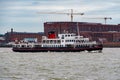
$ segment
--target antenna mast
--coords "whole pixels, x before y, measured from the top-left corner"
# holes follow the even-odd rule
[[[79,26],[77,21],[77,29],[78,37],[80,35],[79,30]]]

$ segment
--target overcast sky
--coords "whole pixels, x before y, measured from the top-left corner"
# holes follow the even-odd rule
[[[82,16],[80,15],[74,15],[74,21],[83,22],[92,22],[103,23],[104,25],[104,19],[99,19],[101,18],[108,17],[112,17],[112,20],[107,20],[107,23],[110,24],[120,24],[120,0],[0,0],[0,33],[5,33],[11,29],[12,28],[17,32],[43,32],[43,24],[44,22],[59,21],[70,21],[70,16],[65,14],[37,14],[37,12],[53,12],[66,13],[70,12],[70,9],[73,9],[75,13],[83,13],[86,14]],[[97,18],[95,19],[88,19],[90,18]]]

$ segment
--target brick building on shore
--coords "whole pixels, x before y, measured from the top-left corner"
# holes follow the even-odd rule
[[[119,46],[120,48],[120,24],[116,25],[105,24],[97,23],[80,22],[45,22],[44,25],[44,32],[35,33],[21,32],[17,32],[13,31],[13,29],[10,30],[12,31],[5,33],[4,37],[5,39],[5,41],[6,43],[13,42],[16,40],[19,40],[17,41],[32,39],[37,40],[37,42],[41,42],[42,37],[43,35],[47,36],[50,31],[55,31],[56,35],[59,33],[69,32],[70,33],[74,33],[78,34],[78,30],[80,34],[81,35],[85,37],[89,37],[92,40],[94,40],[102,42],[104,45],[105,46],[117,46],[115,47]]]
[[[42,36],[45,34],[43,32],[35,33],[21,32],[14,32],[12,28],[11,31],[12,32],[9,32],[5,33],[4,38],[5,36],[5,42],[7,43],[11,42],[15,42],[16,39],[18,42],[19,42],[23,40],[36,40],[37,42],[41,42]]]
[[[80,35],[85,36],[83,37],[88,37],[92,40],[94,40],[102,42],[105,46],[109,46],[110,44],[110,46],[114,44],[116,46],[120,46],[120,24],[116,25],[105,24],[97,23],[80,22],[45,22],[44,25],[44,31],[45,35],[47,35],[49,31],[55,31],[57,36],[58,33],[68,32],[71,33],[75,33],[77,34],[79,30]]]

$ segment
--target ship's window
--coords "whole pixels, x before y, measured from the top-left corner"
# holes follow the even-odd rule
[[[83,42],[85,40],[80,40]]]
[[[64,35],[62,35],[62,39],[64,39]]]
[[[62,41],[59,40],[56,42],[60,43]]]
[[[49,43],[48,39],[47,41],[46,39],[46,43]]]
[[[55,45],[56,44],[56,40],[54,40]]]
[[[62,47],[62,45],[59,46]]]
[[[52,43],[52,40],[50,40],[50,43]]]
[[[78,37],[75,37],[76,40]]]
[[[22,45],[21,47],[26,47],[26,45]]]
[[[77,39],[76,42],[79,42]]]
[[[70,37],[70,35],[67,36]]]
[[[45,40],[43,40],[43,43],[45,43]]]
[[[33,47],[31,45],[27,45],[27,47]]]
[[[41,45],[35,45],[35,47],[41,47]],[[28,45],[29,48],[31,45]],[[45,44],[45,46],[46,46],[46,45]]]
[[[66,40],[67,43],[69,40]]]
[[[16,45],[16,47],[20,47],[20,45]]]
[[[13,47],[16,47],[16,45],[13,45]]]

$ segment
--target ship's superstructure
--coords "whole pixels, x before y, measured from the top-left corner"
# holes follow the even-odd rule
[[[58,38],[53,38],[55,37],[51,38],[50,38],[45,37],[47,36],[43,37],[42,42],[42,47],[81,47],[88,46],[92,46],[96,44],[96,41],[90,41],[89,38],[83,38],[83,36],[77,36],[73,33],[65,33],[63,34],[58,34]],[[53,35],[52,33],[51,36]]]

